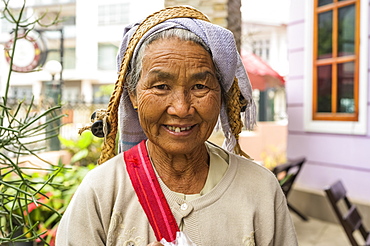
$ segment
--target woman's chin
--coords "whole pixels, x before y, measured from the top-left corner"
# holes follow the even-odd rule
[[[152,142],[152,143],[156,149],[158,147],[167,154],[172,155],[186,155],[194,153],[198,153],[204,146],[205,141],[199,141],[201,140],[196,141],[192,140],[193,141],[165,141],[161,143],[162,142]]]

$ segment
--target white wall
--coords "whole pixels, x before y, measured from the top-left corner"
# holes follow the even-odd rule
[[[289,14],[290,0],[241,0],[242,4],[241,11],[242,9],[242,17],[244,21],[248,21],[261,23],[266,24],[287,24],[289,20]]]
[[[259,40],[270,40],[270,57],[267,61],[269,65],[281,75],[284,76],[288,74],[289,70],[289,66],[287,54],[288,47],[287,46],[287,38],[286,25],[289,20],[289,16],[290,0],[257,0],[259,1],[251,0],[242,0],[242,8],[241,6],[243,23],[242,32],[243,44],[244,48],[248,50],[252,40],[249,38],[249,34],[253,33],[252,39]]]

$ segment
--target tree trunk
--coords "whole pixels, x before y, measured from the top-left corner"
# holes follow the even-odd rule
[[[242,22],[241,11],[241,0],[228,0],[228,14],[227,21],[228,25],[227,28],[231,31],[233,32],[236,42],[237,48],[240,53],[241,43],[241,26]]]

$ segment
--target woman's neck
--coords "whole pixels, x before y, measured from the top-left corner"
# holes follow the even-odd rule
[[[205,145],[200,146],[192,152],[188,154],[170,154],[164,151],[164,150],[148,141],[148,149],[149,155],[159,176],[169,189],[175,192],[186,194],[197,194],[202,190],[207,179],[209,167],[209,156]]]

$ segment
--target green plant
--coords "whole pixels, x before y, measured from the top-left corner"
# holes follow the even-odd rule
[[[90,131],[85,131],[87,132],[83,132],[77,140],[73,139],[66,139],[59,135],[59,139],[64,148],[69,151],[72,155],[71,162],[70,164],[78,166],[86,166],[96,162],[99,158],[101,151],[101,147],[104,139],[94,137]]]
[[[88,171],[95,167],[94,163],[83,167],[71,166],[57,170],[59,171],[51,174],[46,174],[42,172],[35,172],[25,177],[32,186],[34,188],[39,190],[38,194],[34,197],[37,201],[18,206],[13,210],[18,217],[27,214],[29,223],[35,225],[34,230],[38,237],[35,241],[38,242],[45,242],[54,246],[56,230],[60,220],[77,188]],[[20,177],[15,175],[11,175],[7,178],[7,182],[12,183],[16,183],[20,181]],[[22,233],[26,238],[33,238],[32,232],[29,231],[24,227]]]
[[[106,96],[110,97],[112,92],[114,89],[114,84],[110,84],[108,85],[100,86],[99,90],[95,93],[95,97],[97,97],[97,98]]]
[[[60,217],[60,213],[41,198],[49,198],[45,192],[46,189],[53,186],[52,181],[63,169],[61,165],[52,165],[38,156],[38,153],[45,151],[45,140],[56,136],[55,131],[58,127],[51,129],[47,127],[64,116],[59,114],[60,105],[49,108],[44,111],[39,111],[32,98],[30,104],[20,100],[15,107],[9,103],[8,96],[11,80],[13,60],[18,40],[26,37],[29,32],[36,26],[46,26],[40,23],[43,17],[31,19],[24,18],[26,6],[26,0],[19,8],[11,9],[9,1],[3,0],[2,17],[14,25],[13,36],[13,46],[7,51],[10,57],[9,70],[6,82],[4,95],[0,100],[0,216],[0,244],[17,242],[32,241],[38,239],[48,244],[43,237],[47,231],[39,231],[41,222],[32,218],[31,213],[32,206],[42,209],[48,209],[53,215]],[[19,158],[26,155],[32,155],[38,157],[39,161],[43,163],[43,167],[22,165]],[[36,180],[32,178],[32,172],[44,172],[45,178]],[[55,20],[49,25],[53,25],[59,21]],[[37,67],[34,71],[39,71]],[[23,30],[22,35],[20,31]]]

